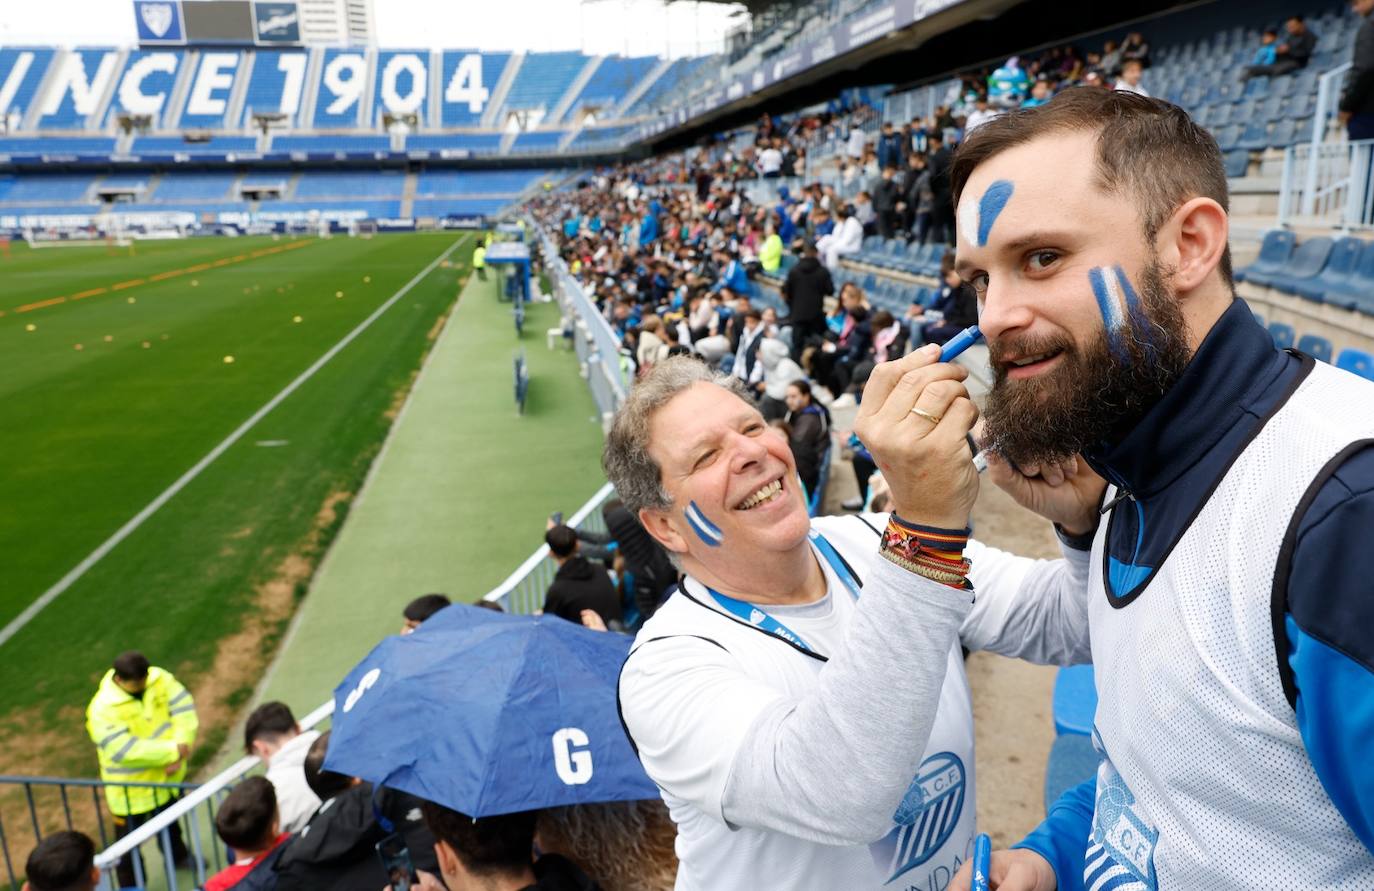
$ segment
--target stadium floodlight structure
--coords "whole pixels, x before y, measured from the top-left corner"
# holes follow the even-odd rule
[[[272,127],[290,128],[290,115],[278,112],[254,112],[252,116],[255,125],[263,135],[267,135]]]
[[[139,133],[144,133],[150,130],[153,124],[152,116],[148,114],[141,114],[121,113],[116,116],[118,125],[124,134]]]

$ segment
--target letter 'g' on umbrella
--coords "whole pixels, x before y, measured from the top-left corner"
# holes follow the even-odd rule
[[[325,768],[414,794],[476,818],[562,805],[657,798],[659,794],[628,742],[619,719],[616,694],[619,671],[633,641],[627,636],[590,630],[554,616],[528,617],[454,604],[431,616],[413,635],[389,637],[372,650],[334,692],[335,711]]]

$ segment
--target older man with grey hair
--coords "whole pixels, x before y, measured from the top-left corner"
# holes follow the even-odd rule
[[[619,694],[625,728],[678,825],[679,889],[814,888],[944,887],[969,854],[975,832],[972,712],[959,644],[1051,664],[1088,660],[1082,644],[1087,566],[1079,551],[1053,563],[1014,557],[967,540],[968,517],[979,485],[965,439],[978,414],[962,384],[964,369],[938,361],[938,350],[924,349],[874,370],[855,427],[890,479],[895,515],[809,519],[788,442],[764,421],[739,384],[688,358],[667,359],[634,388],[615,420],[602,461],[620,496],[686,573],[681,585],[640,632],[619,678]],[[1101,482],[1072,472],[1061,485],[1087,491]]]

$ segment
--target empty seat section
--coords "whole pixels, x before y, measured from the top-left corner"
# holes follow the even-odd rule
[[[544,176],[546,172],[541,170],[526,171],[428,171],[420,174],[417,181],[416,198],[469,195],[502,195],[515,196]]]
[[[115,140],[111,138],[95,137],[37,137],[33,138],[16,137],[12,138],[0,138],[0,154],[22,155],[27,154],[39,155],[48,154],[92,154],[107,155],[113,152],[115,147]]]
[[[36,203],[78,202],[86,199],[92,188],[94,179],[91,175],[23,175],[17,176],[5,199],[9,203]]]
[[[404,187],[404,174],[397,171],[382,171],[372,170],[353,172],[309,172],[301,174],[293,194],[293,199],[360,197],[401,199]]]
[[[385,136],[275,136],[271,144],[271,151],[280,152],[318,152],[322,153],[341,152],[386,152],[390,150],[390,138]]]
[[[655,57],[644,57],[628,58],[617,56],[606,56],[569,107],[570,114],[590,105],[601,110],[601,117],[608,117],[608,112],[617,107],[628,97],[641,80],[651,72],[659,60]]]
[[[538,131],[536,132],[525,132],[518,135],[510,150],[516,152],[539,151],[549,152],[555,150],[560,142],[567,136],[566,131]]]
[[[158,202],[189,201],[202,201],[213,202],[233,197],[230,189],[238,175],[231,173],[220,174],[163,174],[151,198]]]
[[[549,112],[559,101],[588,61],[588,57],[578,52],[554,52],[550,53],[534,53],[527,55],[506,97],[505,108],[510,110],[523,109],[542,109]]]
[[[441,152],[447,151],[458,152],[466,152],[470,154],[495,154],[499,149],[502,138],[500,134],[490,133],[458,133],[456,134],[413,134],[408,136],[405,145],[406,151],[418,151],[425,150]]]
[[[105,114],[104,125],[113,127],[123,115],[150,117],[153,129],[161,129],[171,114],[169,99],[177,83],[185,58],[184,51],[161,48],[152,50],[136,50],[129,53]],[[138,104],[133,107],[125,106],[125,97]],[[149,102],[148,109],[142,105]],[[155,105],[155,110],[148,110]]]
[[[255,137],[215,137],[203,142],[189,142],[179,137],[167,137],[141,136],[134,139],[131,149],[132,154],[172,154],[176,153],[197,154],[252,153],[257,151],[257,141]]]

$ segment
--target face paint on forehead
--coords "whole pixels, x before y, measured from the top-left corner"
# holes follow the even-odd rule
[[[719,547],[723,542],[723,531],[707,518],[694,500],[684,510],[684,516],[693,530],[704,543],[711,547]]]
[[[976,203],[972,199],[962,202],[959,211],[959,224],[961,232],[967,241],[976,246],[986,246],[993,224],[1006,206],[1014,190],[1014,184],[1008,180],[997,180],[990,185]]]

